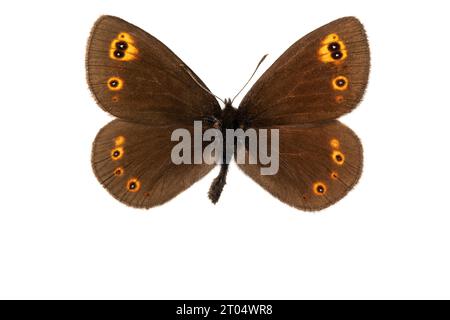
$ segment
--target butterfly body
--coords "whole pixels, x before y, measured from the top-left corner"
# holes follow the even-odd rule
[[[225,103],[224,107],[221,112],[220,117],[216,118],[208,117],[213,124],[213,127],[217,129],[221,129],[224,133],[226,129],[236,129],[238,126],[237,110],[236,108],[232,106],[231,101],[228,99],[224,99]]]
[[[221,132],[223,141],[222,147],[223,153],[223,157],[221,167],[219,174],[213,181],[210,188],[208,195],[213,203],[217,203],[219,199],[225,184],[226,184],[226,177],[228,172],[229,166],[233,156],[235,148],[235,140],[229,141],[226,131],[229,130],[235,130],[239,127],[238,110],[232,106],[232,103],[230,99],[224,99],[225,104],[220,119],[218,120],[217,127]]]
[[[341,18],[317,29],[296,42],[270,66],[244,97],[237,109],[228,98],[223,109],[203,82],[187,65],[159,40],[137,27],[117,17],[101,16],[95,24],[88,42],[86,62],[88,84],[100,107],[117,118],[101,129],[94,141],[92,155],[93,170],[99,181],[115,198],[128,205],[140,208],[149,208],[165,203],[189,187],[213,169],[214,165],[194,157],[194,163],[175,164],[171,156],[177,144],[172,138],[177,129],[182,129],[191,136],[195,135],[194,122],[201,121],[204,130],[215,129],[222,133],[225,152],[220,165],[220,172],[211,185],[209,196],[214,203],[218,201],[225,183],[230,161],[242,152],[247,158],[258,156],[246,143],[238,145],[234,139],[227,138],[226,130],[277,130],[279,134],[279,146],[274,152],[279,158],[279,170],[273,175],[261,175],[264,164],[259,161],[255,163],[238,163],[239,168],[267,191],[282,201],[296,208],[309,211],[326,208],[344,197],[358,181],[362,171],[363,156],[361,143],[355,133],[336,119],[353,110],[361,99],[367,85],[370,65],[369,48],[364,28],[355,17]],[[206,148],[204,144],[193,141],[191,150]],[[190,151],[182,156],[192,156]]]

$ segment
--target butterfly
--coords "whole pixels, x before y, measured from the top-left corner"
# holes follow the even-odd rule
[[[239,163],[238,167],[272,195],[295,208],[307,211],[321,210],[333,204],[345,196],[359,180],[362,171],[363,153],[361,142],[354,132],[336,119],[355,108],[361,100],[367,85],[370,66],[370,53],[365,31],[359,20],[353,17],[341,18],[319,28],[297,41],[275,61],[253,86],[236,110],[229,99],[224,101],[225,107],[221,108],[218,101],[198,76],[159,40],[137,27],[117,17],[101,16],[94,25],[88,41],[86,63],[88,85],[99,106],[116,118],[101,129],[93,142],[92,161],[93,170],[100,183],[118,200],[132,207],[149,208],[163,204],[191,186],[214,168],[216,164],[174,164],[170,155],[175,142],[170,139],[175,128],[184,128],[193,134],[195,121],[202,121],[206,128],[227,129],[279,129],[279,171],[273,175],[261,175],[262,163]],[[209,198],[216,204],[225,185],[229,164],[224,162],[209,191]],[[250,156],[251,150],[244,144],[234,150]]]

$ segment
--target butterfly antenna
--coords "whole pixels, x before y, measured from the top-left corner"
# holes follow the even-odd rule
[[[253,77],[256,73],[258,69],[262,63],[268,55],[269,54],[265,54],[261,59],[257,65],[254,71],[248,80],[240,90],[234,97],[231,102],[232,104],[236,98],[243,90],[249,83]]]
[[[206,92],[213,96],[219,100],[225,105],[226,104],[224,100],[219,97],[211,92],[211,91],[198,81],[192,72],[185,65],[181,65],[186,71],[189,75],[196,83],[196,84]]]

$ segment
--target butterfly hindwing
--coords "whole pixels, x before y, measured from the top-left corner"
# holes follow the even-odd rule
[[[308,123],[316,121],[334,119],[352,110],[360,101],[367,85],[370,63],[369,49],[366,35],[362,25],[354,16],[336,20],[310,33],[293,44],[260,78],[244,98],[239,108],[242,115],[252,127]]]
[[[191,125],[194,120],[207,116],[219,116],[220,108],[214,97],[204,91],[192,78],[204,86],[202,82],[175,54],[162,43],[152,36],[139,28],[121,19],[110,16],[103,16],[98,19],[93,28],[88,42],[86,62],[88,84],[99,105],[105,110],[115,116],[123,119],[142,122],[154,125],[171,125],[178,123]]]
[[[171,158],[172,149],[177,142],[171,142],[171,133],[177,127],[156,127],[117,119],[111,122],[101,129],[94,141],[92,155],[92,164],[94,172],[100,182],[115,198],[128,205],[140,208],[150,208],[164,203],[186,189],[210,171],[214,166],[203,163],[198,165],[181,164],[175,165]],[[187,129],[192,133],[193,127]]]
[[[288,127],[284,126],[279,129],[279,169],[276,175],[261,175],[261,165],[243,164],[238,164],[243,171],[270,193],[284,202],[299,209],[311,211],[325,208],[331,205],[346,195],[358,181],[361,174],[363,156],[361,143],[353,131],[338,121],[334,120],[310,125]],[[247,155],[251,151],[243,147]]]

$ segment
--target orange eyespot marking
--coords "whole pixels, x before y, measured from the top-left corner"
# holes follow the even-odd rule
[[[119,101],[119,97],[117,95],[112,97],[112,101],[116,103],[117,102]]]
[[[327,45],[333,42],[337,42],[340,39],[338,35],[339,34],[333,33],[328,35],[322,40],[321,44],[323,45]]]
[[[122,158],[124,153],[124,152],[122,147],[117,147],[111,151],[111,158],[114,160],[118,160]]]
[[[330,144],[332,148],[338,149],[340,145],[339,140],[338,140],[334,138],[335,139],[331,139],[330,142]]]
[[[335,97],[335,101],[339,104],[343,102],[344,101],[344,97],[341,95],[339,95]]]
[[[349,84],[348,78],[347,78],[344,76],[338,76],[332,80],[332,86],[334,90],[343,91],[347,89]]]
[[[124,84],[124,83],[122,79],[118,77],[110,77],[107,82],[108,88],[113,91],[117,91],[122,89]]]
[[[128,33],[123,32],[118,34],[118,35],[111,43],[109,54],[110,58],[114,60],[124,61],[128,61],[136,59],[138,54],[138,50],[134,44],[134,38]]]
[[[123,175],[124,171],[122,167],[119,167],[114,170],[114,174],[115,176],[119,176]]]
[[[333,180],[337,180],[338,178],[338,173],[337,172],[333,172],[331,173],[331,177]]]
[[[327,189],[326,185],[322,182],[317,182],[313,184],[313,191],[316,195],[321,196],[322,196],[326,193]]]
[[[345,159],[345,157],[343,153],[339,151],[335,150],[332,154],[332,158],[335,163],[339,165],[342,165],[344,163]]]
[[[136,178],[131,178],[133,179],[128,180],[126,187],[129,192],[135,192],[139,191],[141,185],[140,181]]]
[[[114,140],[116,146],[119,146],[124,144],[125,140],[126,139],[122,136],[117,136]]]
[[[121,32],[117,37],[117,39],[119,39],[126,42],[133,44],[134,44],[134,39],[130,34],[125,32]]]
[[[325,63],[333,63],[338,64],[345,60],[347,56],[347,52],[345,44],[339,37],[336,33],[333,33],[328,35],[321,41],[321,45],[318,51],[318,56],[319,60]]]

